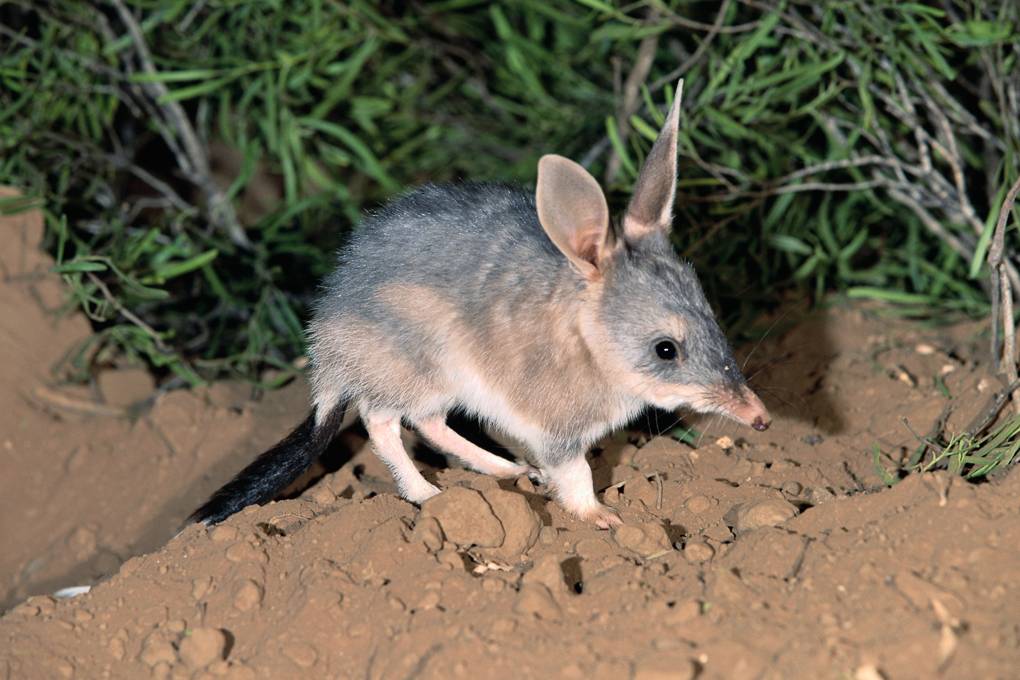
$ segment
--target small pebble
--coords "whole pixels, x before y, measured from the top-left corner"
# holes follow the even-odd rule
[[[866,664],[857,668],[854,674],[854,680],[885,680],[884,674],[875,666],[871,664]]]
[[[250,579],[245,579],[236,589],[233,602],[235,608],[242,612],[249,612],[258,608],[261,604],[264,595],[263,588],[257,583]]]
[[[701,514],[708,510],[712,507],[712,501],[707,496],[701,495],[696,495],[688,499],[685,503],[685,508],[690,512],[696,514]]]
[[[780,490],[784,495],[792,497],[798,497],[803,490],[802,485],[795,481],[789,480],[782,484]]]
[[[808,501],[813,505],[819,505],[834,500],[836,497],[834,493],[823,487],[812,487],[808,492]]]
[[[733,516],[733,528],[738,534],[758,528],[778,525],[797,515],[797,509],[787,501],[780,499],[767,499],[736,506],[732,512]],[[728,512],[727,517],[732,516]]]
[[[701,563],[711,560],[715,553],[714,549],[707,542],[695,540],[687,543],[683,551],[685,557],[689,562],[696,563]]]
[[[324,484],[318,484],[306,494],[308,498],[317,504],[323,506],[328,506],[336,502],[337,496]]]

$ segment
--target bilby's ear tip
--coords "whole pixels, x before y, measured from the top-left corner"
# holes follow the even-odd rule
[[[544,168],[546,169],[569,167],[580,166],[573,160],[557,154],[545,154],[540,157],[537,165],[540,173]]]
[[[670,113],[673,114],[677,114],[682,106],[682,102],[684,86],[684,79],[680,78],[677,83],[677,86],[675,92],[673,104]]]

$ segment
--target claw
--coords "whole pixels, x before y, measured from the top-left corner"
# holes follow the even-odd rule
[[[607,506],[600,504],[598,506],[578,515],[581,520],[595,524],[598,528],[606,530],[622,525],[623,521],[615,511]]]
[[[527,470],[526,473],[529,479],[536,485],[545,485],[548,481],[545,474],[538,468],[527,466]]]

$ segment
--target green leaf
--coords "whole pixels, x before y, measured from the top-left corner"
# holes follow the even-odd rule
[[[219,250],[212,249],[183,261],[170,263],[157,269],[152,276],[146,278],[146,282],[157,281],[165,281],[198,269],[210,263],[219,255]]]
[[[945,32],[948,38],[957,45],[964,47],[976,47],[987,46],[1005,42],[1014,34],[1017,28],[1009,22],[1000,22],[981,20],[972,20],[950,25]]]
[[[801,255],[810,255],[814,252],[813,248],[799,238],[784,234],[774,234],[768,238],[769,245],[779,250],[790,253]]]
[[[105,271],[109,268],[106,263],[95,261],[82,261],[71,261],[51,267],[51,271],[55,273],[62,274],[80,272],[96,272]]]

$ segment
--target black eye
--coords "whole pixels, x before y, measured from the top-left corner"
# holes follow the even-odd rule
[[[655,351],[658,357],[665,361],[671,361],[677,359],[679,354],[679,350],[675,341],[666,339],[656,342],[655,347]]]

